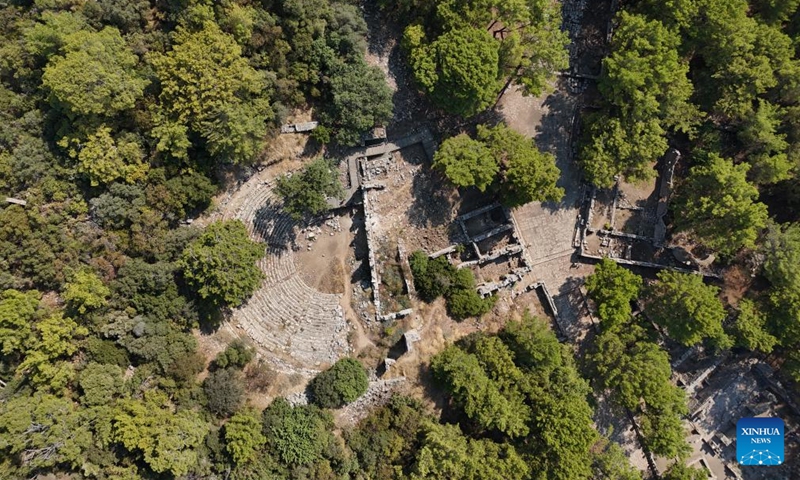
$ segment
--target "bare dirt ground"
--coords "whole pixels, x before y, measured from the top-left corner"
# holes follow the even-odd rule
[[[342,294],[347,290],[350,284],[350,265],[355,263],[354,252],[352,246],[355,239],[355,234],[351,229],[353,222],[349,214],[335,217],[328,222],[333,226],[322,224],[319,234],[308,231],[300,233],[299,238],[300,248],[295,257],[295,261],[301,276],[307,285],[323,293]]]

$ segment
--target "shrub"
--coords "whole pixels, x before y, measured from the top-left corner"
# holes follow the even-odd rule
[[[430,302],[441,296],[445,297],[449,314],[457,319],[483,315],[489,311],[495,305],[496,297],[481,298],[477,293],[474,276],[471,270],[465,269],[458,269],[450,263],[444,255],[431,260],[423,251],[415,251],[409,259],[415,286],[420,297],[425,301]]]
[[[218,368],[242,368],[250,362],[255,357],[255,350],[251,347],[247,345],[244,341],[237,339],[230,343],[225,350],[219,353],[214,360],[214,366]]]
[[[267,438],[269,449],[276,453],[283,462],[289,465],[310,465],[321,458],[324,450],[330,440],[330,430],[332,426],[332,419],[314,406],[302,406],[292,407],[285,398],[277,398],[262,414],[262,422],[263,434]]]
[[[368,380],[365,369],[357,360],[350,358],[345,358],[336,362],[333,367],[320,373],[312,380],[310,387],[314,402],[322,408],[338,408],[353,401],[366,392],[368,385]]]

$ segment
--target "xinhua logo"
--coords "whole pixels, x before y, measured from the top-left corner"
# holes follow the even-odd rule
[[[737,459],[740,465],[781,465],[784,461],[784,422],[779,418],[765,417],[763,418],[742,418],[737,423]]]

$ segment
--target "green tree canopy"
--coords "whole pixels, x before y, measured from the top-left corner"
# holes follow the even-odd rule
[[[45,394],[38,393],[31,397],[24,395],[16,396],[0,403],[0,450],[21,467],[21,475],[25,477],[36,475],[35,472],[63,465],[76,466],[83,465],[83,453],[91,447],[91,433],[86,422],[80,416],[74,403],[67,399]],[[3,462],[4,467],[10,467],[8,463]]]
[[[78,160],[78,171],[88,177],[92,186],[106,185],[116,180],[121,180],[127,183],[134,183],[144,179],[150,166],[144,161],[144,153],[140,144],[135,135],[123,134],[115,138],[111,136],[112,129],[106,125],[102,125],[95,131],[87,135],[85,139],[77,138],[65,138],[58,143],[63,147],[67,147],[68,154]]]
[[[678,208],[681,213],[675,220],[681,229],[691,231],[703,242],[723,255],[730,256],[743,247],[753,248],[759,232],[765,227],[767,219],[767,207],[758,201],[758,190],[747,182],[746,176],[750,166],[746,164],[735,165],[729,160],[710,153],[707,164],[692,167],[686,186],[682,188],[682,198],[678,203]]]
[[[483,192],[491,185],[496,184],[502,203],[509,207],[516,207],[534,201],[558,201],[564,196],[564,190],[556,185],[560,172],[555,163],[555,158],[552,154],[540,152],[531,139],[512,130],[502,123],[492,127],[478,124],[476,140],[464,134],[446,139],[435,153],[433,167],[440,169],[452,183],[460,187],[476,187]]]
[[[796,268],[800,261],[800,224],[790,224],[782,227],[772,226],[768,232],[765,244],[765,253],[764,274],[773,286],[770,292],[770,299],[772,306],[771,322],[774,330],[779,336],[781,343],[787,345],[800,340],[800,271]]]
[[[285,398],[279,397],[272,402],[262,413],[263,434],[267,439],[268,448],[276,453],[283,462],[290,466],[309,465],[320,459],[324,450],[331,441],[332,418],[314,406],[302,406],[292,407]]]
[[[367,65],[365,61],[360,58],[349,63],[343,63],[332,70],[330,83],[332,101],[330,105],[330,124],[335,130],[334,140],[344,145],[356,145],[360,139],[360,134],[375,126],[383,125],[391,119],[393,106],[392,99],[392,92],[386,82],[385,76],[379,68]]]
[[[668,354],[655,343],[648,341],[642,328],[635,324],[631,324],[622,329],[611,329],[603,331],[595,340],[594,352],[589,356],[600,386],[610,389],[616,402],[637,414],[642,427],[642,434],[649,448],[656,454],[671,457],[689,452],[689,447],[685,440],[682,418],[688,411],[683,390],[671,384],[671,370]]]
[[[738,134],[740,140],[748,152],[748,160],[752,167],[749,173],[755,183],[760,184],[774,183],[791,178],[796,167],[787,154],[789,145],[786,134],[780,132],[782,119],[786,114],[785,110],[765,100],[761,100],[754,114],[747,118]]]
[[[455,346],[450,346],[432,359],[431,368],[436,378],[445,385],[458,406],[463,410],[467,417],[473,420],[483,429],[499,431],[513,437],[525,436],[530,432],[527,424],[532,414],[517,390],[501,392],[498,384],[488,375],[475,355],[470,354]],[[517,378],[521,378],[521,372],[515,371]],[[511,361],[511,370],[517,370]]]
[[[243,340],[237,339],[232,342],[221,352],[216,356],[213,362],[217,368],[242,368],[250,362],[255,357],[255,349],[244,342]]]
[[[499,170],[499,166],[484,143],[471,138],[466,134],[461,134],[444,140],[434,156],[433,167],[442,171],[449,181],[459,187],[470,187],[474,186],[481,192],[485,191],[494,181]]]
[[[266,93],[267,87],[264,75],[249,65],[235,39],[221,30],[214,22],[206,21],[198,31],[180,26],[176,32],[172,50],[165,54],[154,54],[151,59],[161,86],[160,100],[162,113],[156,118],[161,120],[160,127],[152,132],[158,136],[160,148],[173,152],[178,157],[183,157],[186,146],[186,133],[181,126],[185,126],[205,139],[210,153],[220,160],[236,163],[248,162],[259,152],[263,144],[266,122],[273,117]]]
[[[78,382],[83,393],[81,398],[81,402],[86,405],[106,405],[121,391],[123,384],[123,371],[119,366],[106,364],[107,365],[91,362],[80,372]]]
[[[254,409],[250,408],[246,408],[237,412],[225,425],[225,435],[226,449],[233,459],[235,464],[242,464],[252,460],[261,448],[265,445],[267,441],[266,437],[262,433],[262,426],[260,417]]]
[[[606,102],[625,116],[643,119],[654,117],[660,119],[664,128],[675,128],[685,132],[689,131],[699,112],[689,101],[693,92],[692,85],[687,77],[689,66],[678,54],[680,38],[676,32],[668,29],[658,21],[648,19],[642,15],[629,14],[623,10],[618,17],[619,25],[612,38],[612,53],[603,60],[605,70],[598,86]]]
[[[159,473],[166,473],[176,476],[184,475],[197,466],[198,458],[198,451],[208,431],[208,426],[195,411],[189,410],[176,411],[168,402],[165,394],[156,392],[147,392],[144,400],[128,399],[120,402],[115,409],[112,422],[112,438],[133,453],[139,454],[153,471]]]
[[[481,298],[476,291],[476,286],[473,273],[468,269],[456,269],[449,261],[445,255],[430,260],[425,252],[415,251],[410,257],[409,262],[415,285],[420,296],[426,301],[430,302],[443,295],[447,302],[448,313],[456,319],[462,319],[474,316],[480,316],[491,310],[497,298],[496,296]]]
[[[21,353],[28,342],[32,332],[31,326],[37,315],[39,303],[40,293],[34,290],[23,292],[11,289],[0,292],[0,352],[6,356]]]
[[[604,323],[603,328],[607,329],[622,326],[629,322],[632,314],[631,301],[638,299],[642,286],[642,278],[624,268],[612,260],[605,258],[597,266],[594,273],[587,278],[586,287],[590,297],[596,302],[599,316]]]
[[[503,480],[511,478],[525,478],[529,473],[529,467],[510,445],[498,444],[486,439],[482,440],[469,439],[463,435],[457,426],[431,423],[427,426],[423,443],[418,455],[414,470],[410,478],[414,480],[436,480],[444,478],[456,480]]]
[[[215,222],[207,226],[202,235],[187,246],[183,253],[179,264],[188,285],[202,298],[217,306],[229,306],[234,307],[242,304],[259,286],[263,278],[263,274],[255,262],[264,255],[263,246],[250,240],[245,226],[237,220]]]
[[[502,203],[509,207],[517,207],[533,201],[559,201],[564,195],[564,189],[555,185],[561,173],[556,165],[554,155],[540,152],[531,139],[514,131],[502,123],[493,127],[477,126],[477,138],[486,144],[500,170],[500,195]]]
[[[327,160],[320,157],[305,166],[303,170],[294,174],[280,177],[277,181],[276,191],[282,198],[284,202],[283,208],[294,220],[299,220],[306,215],[317,215],[328,209],[327,197],[342,198],[343,190],[338,177],[338,170]]]
[[[66,45],[70,36],[86,28],[86,22],[83,16],[70,11],[43,11],[39,21],[24,31],[26,50],[33,55],[47,58],[56,53]]]
[[[695,345],[706,338],[711,338],[719,345],[726,345],[728,341],[722,327],[722,322],[726,316],[723,304],[718,297],[719,288],[704,284],[702,275],[681,273],[669,270],[662,270],[658,275],[658,282],[654,283],[648,291],[646,311],[652,320],[666,328],[670,337],[687,346]]]
[[[244,402],[245,388],[242,373],[234,369],[221,369],[210,373],[203,383],[203,387],[206,397],[208,410],[220,416],[225,417],[230,416],[240,408]]]
[[[790,78],[794,69],[792,39],[778,28],[757,21],[757,17],[750,15],[750,4],[745,0],[699,0],[698,7],[702,15],[702,22],[694,22],[689,29],[690,42],[706,66],[696,77],[700,97],[708,110],[733,121],[743,120],[753,113],[756,98],[778,85],[779,81]]]
[[[63,298],[71,308],[75,309],[79,314],[84,314],[88,311],[102,307],[107,304],[107,298],[112,292],[91,269],[83,268],[75,273],[71,281],[67,283],[63,294]]]
[[[357,456],[361,470],[371,478],[378,480],[388,480],[396,478],[396,471],[409,471],[418,447],[418,439],[426,422],[429,418],[419,400],[409,397],[393,396],[387,405],[372,410],[367,418],[358,424],[357,428],[346,433],[347,445]]]
[[[107,27],[98,32],[80,30],[66,37],[62,55],[51,57],[42,77],[43,85],[50,91],[52,102],[71,115],[89,115],[106,116],[131,108],[142,95],[149,82],[134,71],[139,59],[129,48],[116,28]]]
[[[633,180],[650,179],[656,175],[651,165],[668,150],[665,135],[669,128],[689,132],[700,114],[689,101],[693,90],[688,78],[688,63],[680,58],[677,50],[681,40],[676,31],[668,29],[658,21],[623,11],[619,15],[619,26],[614,32],[611,55],[603,60],[604,68],[599,84],[604,104],[600,113],[588,117],[586,133],[582,146],[581,157],[587,178],[596,185],[610,188],[617,174]]]
[[[494,102],[499,89],[499,45],[485,29],[469,27],[460,28],[448,31],[429,44],[425,43],[424,34],[419,26],[411,26],[405,32],[403,42],[409,52],[412,71],[417,84],[441,107],[452,113],[466,117],[474,115],[485,109]]]
[[[87,335],[89,330],[85,327],[77,324],[73,319],[63,316],[63,312],[55,311],[46,315],[33,326],[33,334],[27,346],[24,359],[16,371],[17,375],[24,376],[38,389],[49,389],[56,392],[67,386],[74,376],[74,365],[68,360],[78,349],[77,340]]]
[[[738,314],[735,321],[734,330],[736,337],[736,343],[750,350],[769,354],[779,340],[766,329],[767,319],[766,313],[760,309],[756,302],[748,299],[742,299],[738,306]]]
[[[323,408],[338,408],[355,400],[366,392],[368,385],[368,379],[365,369],[358,360],[351,358],[341,358],[332,367],[318,374],[309,385],[313,400],[318,405]]]

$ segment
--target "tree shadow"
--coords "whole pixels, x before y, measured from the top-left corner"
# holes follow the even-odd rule
[[[543,152],[552,153],[555,157],[557,166],[561,172],[557,184],[566,191],[563,199],[558,202],[543,202],[542,207],[551,212],[577,206],[581,198],[581,174],[580,169],[574,159],[574,151],[575,139],[573,134],[576,130],[578,97],[567,91],[567,86],[563,80],[559,80],[557,88],[552,94],[548,96],[543,105],[547,108],[547,112],[541,119],[534,140],[538,148]]]
[[[296,245],[296,240],[294,232],[294,227],[296,223],[289,215],[284,212],[281,205],[272,201],[266,201],[256,212],[253,222],[255,231],[261,236],[262,240],[270,246],[270,248],[280,251],[284,251]]]
[[[427,228],[441,226],[451,222],[452,212],[457,194],[452,188],[441,188],[444,182],[439,173],[431,170],[429,163],[426,168],[420,169],[418,174],[414,176],[412,186],[413,200],[406,213],[409,223],[418,228]]]

